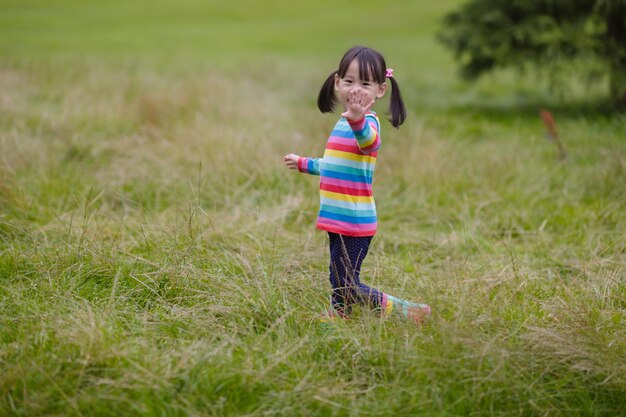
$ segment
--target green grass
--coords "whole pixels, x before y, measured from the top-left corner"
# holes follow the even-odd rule
[[[235,415],[424,416],[616,416],[626,411],[626,118],[605,111],[603,86],[586,89],[580,83],[563,96],[554,96],[536,77],[499,73],[469,87],[458,82],[451,57],[432,38],[442,15],[460,2],[357,2],[171,2],[0,1],[0,60],[0,415],[223,416]],[[351,321],[323,330],[316,320],[328,297],[326,239],[313,227],[318,205],[316,179],[285,170],[280,159],[288,152],[319,156],[337,115],[320,115],[314,104],[318,88],[345,50],[357,42],[374,46],[384,52],[399,81],[410,115],[399,131],[384,123],[375,187],[381,226],[364,266],[363,279],[389,293],[432,305],[435,317],[422,329],[398,319],[381,319],[361,309]],[[557,148],[545,138],[538,110],[552,109],[569,158],[559,162]]]

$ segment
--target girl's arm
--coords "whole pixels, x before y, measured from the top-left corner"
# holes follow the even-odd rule
[[[355,135],[360,151],[365,154],[369,154],[379,149],[381,142],[379,131],[380,130],[377,118],[369,112],[375,101],[374,97],[370,97],[366,91],[360,89],[356,89],[349,92],[349,101],[346,107],[346,111],[341,114],[349,123]]]
[[[320,170],[322,159],[320,158],[315,158],[301,157],[297,155],[293,154],[288,154],[283,157],[284,162],[286,166],[290,169],[298,169],[299,172],[306,173],[313,175],[320,175]]]
[[[357,144],[362,153],[369,154],[379,149],[381,145],[381,139],[379,133],[379,123],[373,115],[368,115],[358,120],[353,121],[347,120],[352,129],[357,141]]]

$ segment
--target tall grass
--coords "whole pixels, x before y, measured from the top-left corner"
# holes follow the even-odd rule
[[[542,94],[519,100],[497,77],[456,95],[454,81],[445,81],[444,54],[433,47],[415,54],[433,55],[432,63],[408,69],[416,55],[400,53],[412,38],[385,20],[382,41],[402,65],[396,70],[411,111],[407,122],[398,132],[385,122],[375,185],[381,227],[364,266],[363,279],[393,294],[433,305],[434,318],[424,327],[358,310],[352,320],[322,329],[316,320],[328,296],[326,238],[313,228],[318,203],[316,179],[286,171],[280,158],[288,152],[319,156],[336,116],[321,116],[313,106],[318,85],[331,68],[285,46],[269,46],[275,56],[241,61],[235,52],[212,64],[155,64],[156,51],[138,59],[114,58],[98,49],[84,57],[50,57],[27,43],[26,52],[12,52],[0,67],[0,415],[216,415],[538,415],[623,415],[626,408],[626,214],[625,210],[626,148],[623,116],[551,102],[569,157],[560,163],[555,147],[543,138],[542,124],[533,107],[545,104]],[[337,45],[312,42],[335,62]],[[499,92],[493,107],[482,105],[491,87]],[[314,18],[310,25],[323,19],[322,8],[309,7]],[[417,6],[398,3],[394,11],[414,11]],[[424,35],[432,30],[432,21],[425,18]]]

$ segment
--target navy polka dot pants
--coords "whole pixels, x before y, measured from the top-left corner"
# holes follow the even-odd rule
[[[382,303],[382,293],[360,282],[359,276],[361,264],[368,251],[373,236],[361,237],[352,237],[329,232],[330,244],[330,280],[333,290],[331,299],[333,307],[349,313],[350,307],[354,304],[359,303],[374,308],[380,307]]]

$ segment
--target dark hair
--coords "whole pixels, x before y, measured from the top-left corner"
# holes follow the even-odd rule
[[[353,60],[357,60],[359,64],[359,77],[364,80],[374,81],[379,84],[383,84],[386,79],[386,71],[387,69],[384,57],[378,52],[370,48],[362,46],[356,46],[351,48],[345,53],[340,62],[338,70],[332,72],[324,83],[319,93],[317,103],[319,110],[323,113],[333,112],[337,100],[334,87],[334,80],[336,73],[341,79],[345,76],[349,67]],[[394,78],[390,76],[391,90],[390,109],[391,116],[390,121],[394,127],[398,128],[403,123],[406,118],[406,110],[400,92],[398,84]]]

